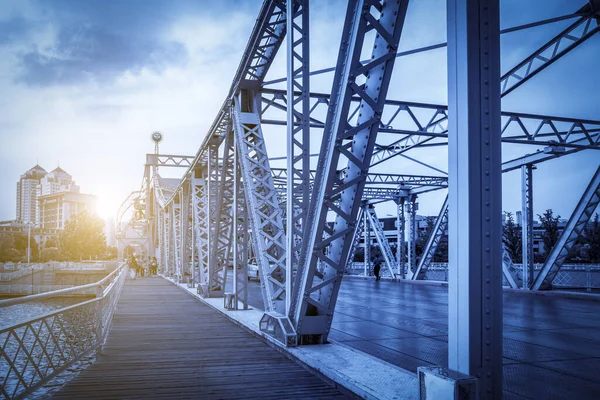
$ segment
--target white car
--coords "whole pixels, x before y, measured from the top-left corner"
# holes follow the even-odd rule
[[[260,278],[259,267],[256,265],[252,264],[248,264],[247,267],[247,272],[248,280],[254,279],[259,282],[260,282]]]

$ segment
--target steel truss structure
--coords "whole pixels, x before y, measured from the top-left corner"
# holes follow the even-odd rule
[[[533,194],[532,170],[537,163],[585,151],[600,151],[600,120],[500,111],[500,99],[523,85],[599,31],[600,1],[591,0],[572,16],[578,20],[505,73],[500,73],[498,1],[448,0],[449,105],[418,103],[387,98],[395,61],[403,55],[447,46],[443,44],[397,53],[409,1],[349,0],[339,52],[330,94],[310,92],[310,73],[309,0],[265,0],[227,95],[195,156],[148,154],[142,189],[128,198],[127,207],[136,209],[127,226],[136,226],[140,238],[147,239],[148,253],[157,256],[163,272],[178,279],[187,279],[204,297],[234,296],[233,308],[247,304],[246,267],[250,256],[259,267],[265,314],[260,327],[288,345],[326,343],[342,278],[362,236],[368,244],[373,230],[391,276],[416,280],[423,276],[444,233],[450,233],[450,316],[463,324],[450,328],[450,368],[480,377],[486,398],[498,396],[502,357],[495,343],[502,333],[497,311],[501,306],[502,270],[511,288],[519,284],[512,275],[514,268],[501,246],[500,193],[501,172],[523,169],[523,205],[528,219],[524,225],[525,287],[535,289],[549,288],[567,253],[598,204],[598,173],[593,177],[560,240],[539,276],[533,277],[530,236]],[[416,259],[415,248],[417,197],[442,188],[450,192],[442,207],[422,258]],[[397,243],[401,244],[408,229],[408,248],[398,245],[394,256],[380,227],[373,205],[389,200],[397,204]],[[286,126],[287,154],[285,168],[277,167],[267,151],[266,127]],[[287,51],[287,89],[271,88],[265,78],[285,39]],[[421,159],[417,150],[448,147],[449,170],[438,168]],[[399,158],[436,172],[429,175],[380,172]],[[500,145],[526,145],[538,151],[501,162]],[[175,181],[160,177],[160,168],[185,167],[182,179]],[[460,348],[461,338],[477,336],[468,349]],[[316,137],[320,146],[317,159],[309,152]],[[481,35],[470,41],[462,34],[468,30]],[[232,284],[227,283],[228,267],[233,267]],[[548,21],[502,31],[507,32],[539,25]],[[468,8],[480,10],[478,15],[466,13]],[[461,297],[458,287],[472,295]],[[475,367],[474,360],[485,360]]]

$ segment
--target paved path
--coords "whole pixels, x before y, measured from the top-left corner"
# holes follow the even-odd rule
[[[225,317],[161,278],[143,278],[127,282],[118,305],[106,345],[102,353],[92,365],[54,395],[52,399],[132,399],[136,398],[195,399],[201,398],[218,399],[288,399],[301,398],[305,399],[344,398],[345,396],[327,383],[230,321]]]
[[[504,399],[562,399],[595,400],[600,399],[600,302],[506,292],[504,296]],[[362,351],[413,372],[420,366],[435,365],[447,366],[447,316],[448,310],[447,287],[356,279],[344,279],[336,306],[330,339]]]

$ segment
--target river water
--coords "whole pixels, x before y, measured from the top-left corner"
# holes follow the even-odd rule
[[[44,315],[56,310],[88,300],[88,298],[59,298],[21,304],[0,308],[0,330]],[[64,384],[72,379],[81,371],[87,368],[94,360],[95,356],[93,354],[85,357],[58,375],[45,385],[26,397],[24,398],[31,400],[47,399],[51,397],[53,393],[59,390]],[[4,380],[6,371],[0,371],[0,380]]]

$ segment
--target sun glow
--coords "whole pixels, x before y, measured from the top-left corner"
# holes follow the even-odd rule
[[[96,212],[99,216],[105,220],[110,219],[114,219],[117,213],[119,207],[122,201],[117,196],[105,195],[98,195],[96,207]]]

